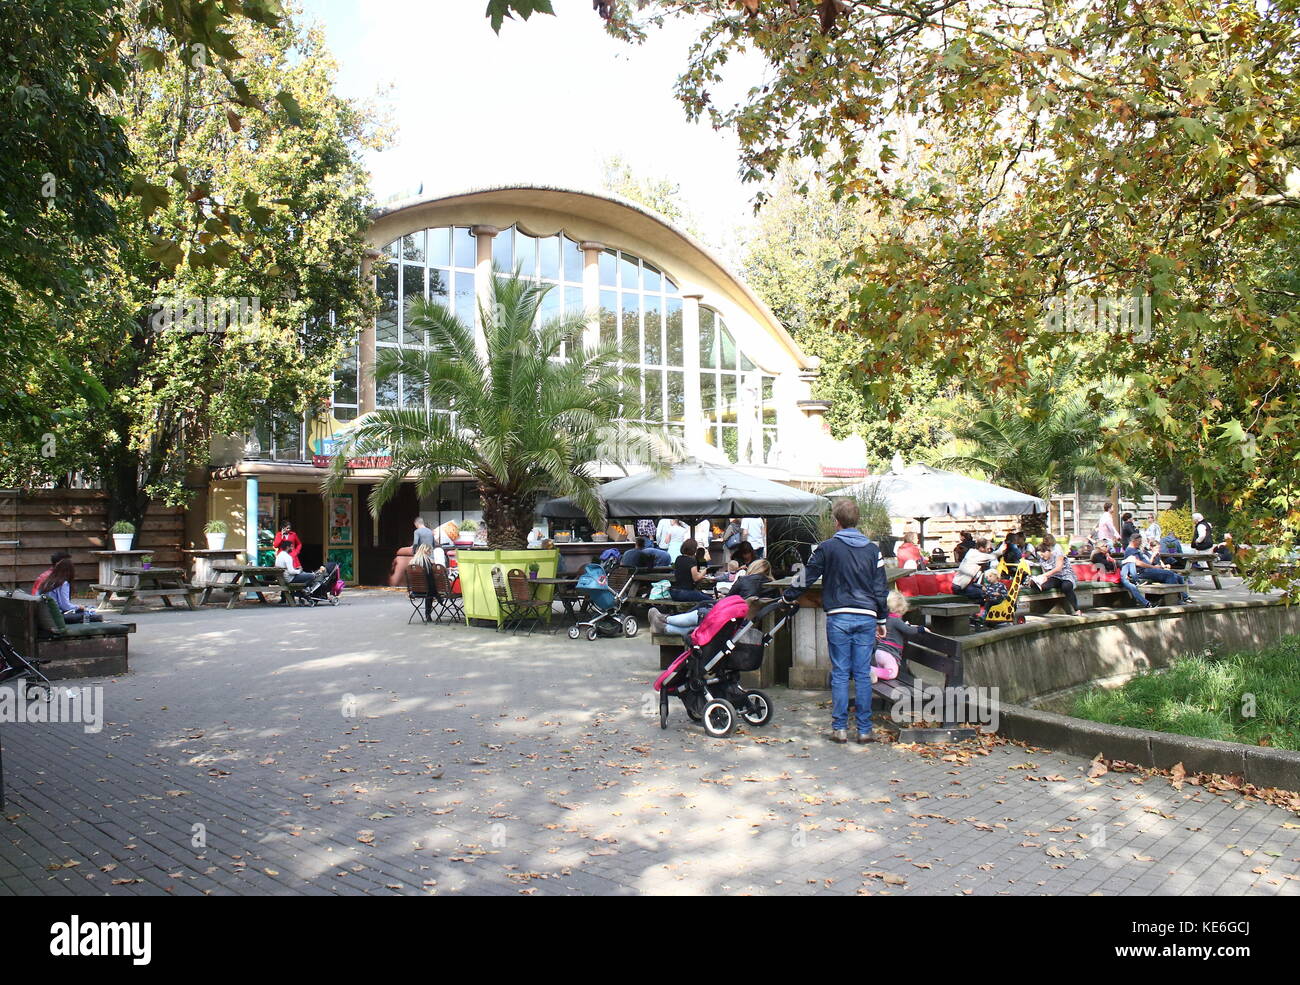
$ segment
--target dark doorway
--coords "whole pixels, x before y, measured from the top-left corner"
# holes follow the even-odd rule
[[[377,539],[374,521],[369,512],[368,495],[370,487],[359,485],[357,519],[358,568],[359,583],[365,585],[387,585],[397,551],[404,547],[410,547],[414,532],[413,521],[420,511],[414,484],[404,482],[380,512]]]
[[[320,495],[312,493],[282,494],[279,498],[280,524],[289,519],[302,543],[300,563],[304,570],[313,571],[324,563],[324,505]]]

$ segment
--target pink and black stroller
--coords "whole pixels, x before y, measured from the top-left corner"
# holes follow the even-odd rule
[[[660,693],[659,710],[661,728],[667,728],[670,695],[678,696],[691,720],[702,723],[707,734],[719,738],[729,736],[742,719],[750,725],[763,726],[771,720],[774,706],[769,696],[761,690],[746,690],[740,683],[740,674],[761,667],[765,648],[795,607],[781,598],[771,602],[750,618],[748,602],[743,598],[728,596],[715,604],[691,633],[689,646],[654,682],[654,689]],[[780,618],[767,632],[758,628],[762,620],[777,610],[781,612]]]
[[[341,576],[340,566],[335,562],[330,561],[324,566],[324,570],[316,574],[311,582],[294,594],[299,605],[309,605],[313,607],[323,603],[339,605],[340,596],[345,584]]]

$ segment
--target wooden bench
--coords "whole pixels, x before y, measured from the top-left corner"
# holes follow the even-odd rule
[[[61,631],[42,628],[41,608],[47,606],[43,600],[23,593],[0,593],[0,630],[23,656],[41,665],[42,672],[52,679],[110,676],[125,673],[128,668],[128,635],[137,629],[134,623],[109,621],[71,624]]]
[[[916,664],[934,671],[941,676],[944,689],[964,687],[961,642],[923,629],[917,636],[907,639],[898,676],[893,680],[879,680],[872,687],[874,695],[881,700],[886,710],[892,709],[901,698],[910,699],[916,696],[916,684],[923,688],[940,686],[917,676],[909,664]],[[936,728],[914,723],[898,723],[889,718],[890,724],[897,729],[899,742],[951,742],[975,738],[977,729],[962,726],[958,720],[945,720]],[[941,703],[946,713],[954,703],[946,700]],[[926,693],[922,690],[922,701]]]

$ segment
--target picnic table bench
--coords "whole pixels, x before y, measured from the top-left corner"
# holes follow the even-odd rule
[[[254,593],[261,604],[268,604],[267,594],[291,595],[298,586],[289,580],[284,569],[276,566],[244,565],[219,563],[212,566],[213,580],[203,587],[200,604],[206,604],[214,593],[228,593],[230,597],[225,605],[229,609],[235,608],[245,593]]]
[[[172,608],[172,598],[182,598],[189,609],[194,609],[194,597],[200,587],[186,582],[183,569],[168,567],[147,568],[127,567],[113,567],[114,581],[108,584],[95,584],[90,587],[97,595],[96,609],[126,615],[134,602],[150,598],[159,598],[167,608]]]

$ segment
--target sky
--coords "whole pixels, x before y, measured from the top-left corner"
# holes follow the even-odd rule
[[[608,37],[589,0],[553,0],[556,16],[507,21],[497,37],[484,15],[487,0],[303,0],[305,17],[321,26],[340,67],[335,90],[344,97],[373,100],[386,109],[397,131],[389,149],[367,154],[377,201],[414,193],[422,183],[425,195],[519,180],[599,191],[603,159],[620,154],[639,176],[668,179],[680,185],[684,203],[709,241],[727,251],[735,228],[748,221],[754,186],[742,186],[737,176],[737,142],[732,134],[716,132],[706,123],[690,124],[672,88],[685,63],[690,36],[687,25],[671,24],[638,47]],[[739,92],[761,80],[762,67],[755,61],[739,61],[727,85]]]

